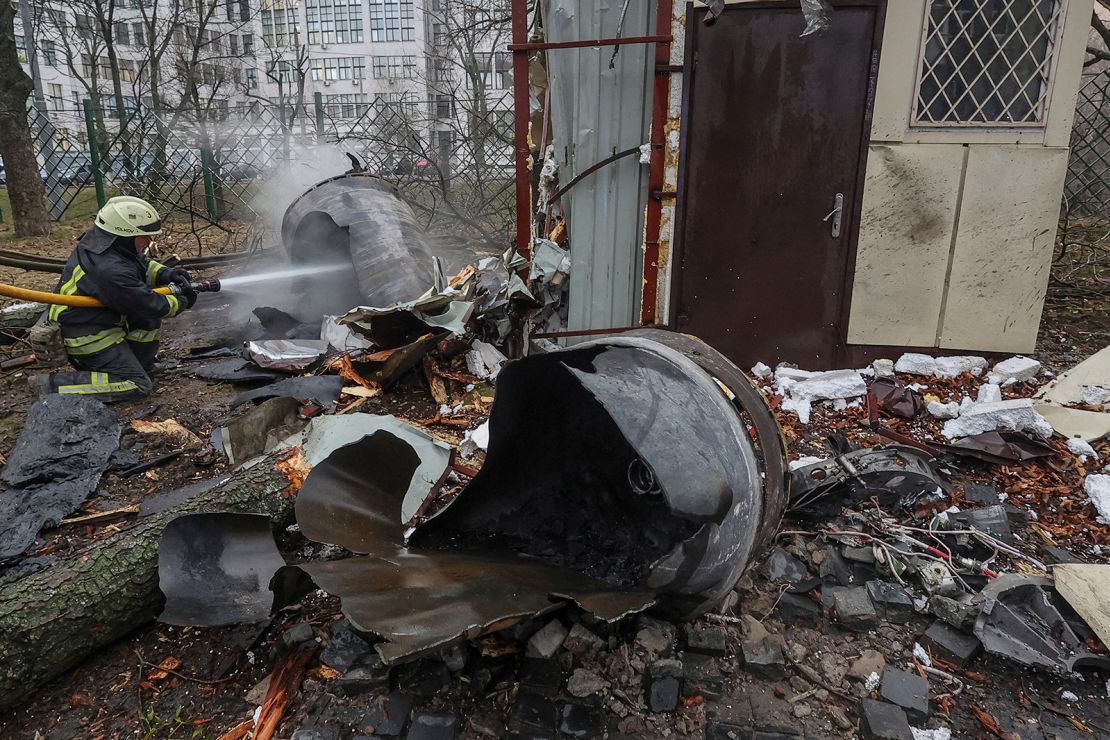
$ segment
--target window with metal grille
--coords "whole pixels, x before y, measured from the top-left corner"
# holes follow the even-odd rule
[[[1051,68],[1062,25],[1062,0],[930,0],[913,120],[917,126],[1040,126],[1044,124]]]
[[[403,78],[412,79],[416,77],[416,56],[402,55],[392,55],[390,56],[373,56],[373,73],[375,78],[386,79],[399,79]]]

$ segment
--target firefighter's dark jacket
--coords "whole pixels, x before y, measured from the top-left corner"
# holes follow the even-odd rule
[[[147,323],[174,316],[184,307],[180,298],[155,293],[152,288],[168,284],[170,270],[163,265],[136,252],[132,238],[118,237],[93,226],[82,237],[67,261],[56,291],[66,295],[92,296],[103,303],[104,307],[71,307],[53,306],[48,318],[61,324],[66,335],[89,334],[124,325],[127,318]]]

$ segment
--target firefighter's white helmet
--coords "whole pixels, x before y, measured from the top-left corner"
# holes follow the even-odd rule
[[[117,196],[108,200],[97,214],[95,221],[96,226],[105,231],[114,235],[127,237],[159,235],[162,231],[160,217],[154,207],[144,200],[133,196]]]

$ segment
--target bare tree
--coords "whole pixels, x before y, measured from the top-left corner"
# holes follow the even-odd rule
[[[1110,15],[1110,0],[1096,0],[1096,5],[1092,17],[1092,28],[1096,33],[1101,44],[1095,43],[1089,43],[1087,47],[1087,58],[1083,67],[1089,67],[1100,62],[1110,61],[1110,27],[1100,14],[1100,8],[1103,15]]]
[[[45,204],[45,194],[28,124],[27,103],[33,88],[32,79],[22,70],[16,46],[14,28],[15,8],[12,2],[2,2],[0,6],[0,132],[0,153],[3,157],[6,174],[6,182],[17,236],[33,236],[49,234],[50,223]]]

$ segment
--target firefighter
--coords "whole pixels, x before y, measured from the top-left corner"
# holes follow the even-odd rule
[[[109,199],[97,214],[94,225],[84,233],[66,263],[56,293],[91,296],[103,303],[104,307],[82,307],[50,306],[47,320],[59,324],[66,354],[75,371],[52,373],[32,379],[39,393],[86,394],[106,402],[133,400],[149,394],[153,386],[151,378],[159,345],[161,321],[192,307],[196,299],[188,272],[179,268],[169,268],[147,257],[144,252],[161,230],[160,216],[150,204],[136,197],[120,196]],[[180,287],[180,295],[161,295],[152,289],[173,283]]]

